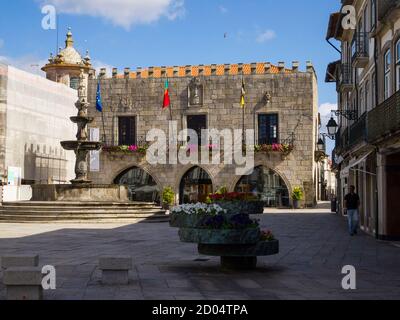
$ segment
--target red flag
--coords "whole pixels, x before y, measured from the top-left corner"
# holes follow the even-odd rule
[[[168,80],[166,80],[165,85],[164,97],[163,102],[163,109],[170,107],[171,101],[170,102],[169,89],[169,84]]]

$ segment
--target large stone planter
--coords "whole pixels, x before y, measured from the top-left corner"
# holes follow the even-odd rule
[[[181,241],[184,242],[206,244],[232,245],[251,244],[255,244],[259,241],[260,237],[260,232],[259,228],[252,228],[241,230],[228,229],[224,230],[202,229],[184,228],[179,229],[179,236]]]
[[[229,214],[249,214],[247,215],[256,214],[263,214],[264,210],[264,202],[260,201],[215,201],[214,203],[218,205],[222,208],[228,211]]]
[[[194,215],[180,214],[176,214],[170,213],[170,226],[176,228],[195,228],[199,227],[206,217],[205,215]]]

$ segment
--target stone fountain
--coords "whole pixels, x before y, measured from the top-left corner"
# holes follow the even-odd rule
[[[88,110],[89,104],[87,101],[87,93],[85,81],[84,73],[82,69],[80,77],[80,82],[78,92],[78,100],[75,105],[78,110],[78,115],[70,118],[73,123],[77,124],[78,129],[76,137],[77,141],[65,141],[61,142],[61,146],[66,150],[75,152],[76,157],[75,170],[76,177],[70,182],[73,184],[89,184],[92,182],[88,178],[88,155],[90,151],[100,150],[102,146],[102,143],[89,141],[88,138],[87,125],[93,122],[93,118],[88,116]]]
[[[71,180],[71,184],[60,184],[32,185],[32,201],[64,201],[93,202],[129,202],[129,195],[127,186],[111,185],[98,185],[92,184],[88,177],[88,156],[90,151],[100,150],[102,147],[102,142],[97,142],[89,141],[87,125],[93,122],[94,118],[88,116],[88,108],[90,104],[88,102],[84,71],[81,70],[79,87],[78,92],[78,100],[75,105],[78,110],[78,115],[70,118],[73,123],[77,124],[77,140],[73,141],[62,141],[61,145],[65,150],[74,151],[76,156],[75,169],[75,179]]]

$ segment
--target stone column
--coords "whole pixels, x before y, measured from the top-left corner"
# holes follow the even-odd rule
[[[378,192],[378,228],[377,232],[379,236],[385,235],[387,231],[386,228],[386,213],[387,215],[386,208],[386,156],[378,153],[377,156],[377,175],[376,180],[377,178]]]

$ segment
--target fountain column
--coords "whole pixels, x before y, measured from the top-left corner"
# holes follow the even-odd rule
[[[94,118],[88,116],[88,109],[89,105],[87,97],[87,92],[85,80],[84,70],[81,70],[79,87],[78,92],[78,100],[75,105],[78,110],[77,116],[70,118],[73,123],[76,123],[78,128],[76,137],[77,141],[65,141],[61,142],[61,145],[65,150],[74,151],[76,156],[75,171],[76,178],[70,181],[73,184],[90,184],[91,182],[88,178],[88,155],[90,151],[100,150],[103,145],[99,142],[91,142],[88,138],[87,125],[93,122]]]

